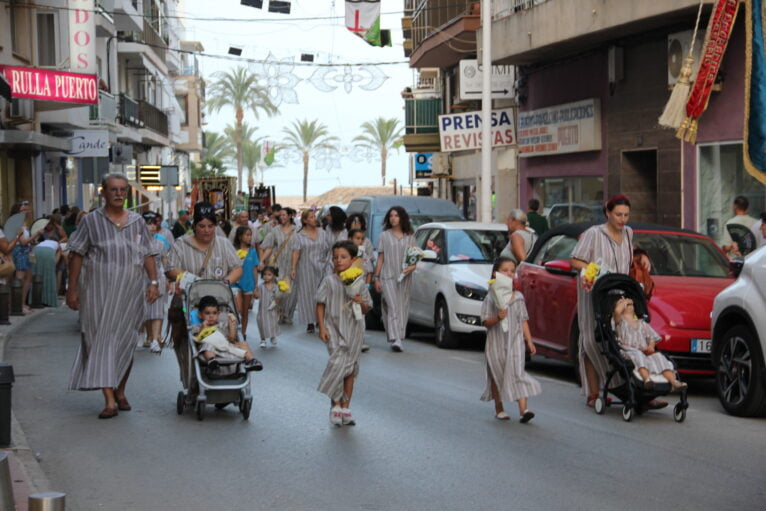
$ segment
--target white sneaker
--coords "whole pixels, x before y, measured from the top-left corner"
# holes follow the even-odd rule
[[[391,346],[392,351],[395,352],[402,352],[403,350],[402,346],[401,341],[395,341]]]
[[[260,347],[260,348],[264,349],[267,348],[266,340],[264,339],[262,339],[259,345]]]
[[[151,353],[160,354],[162,350],[161,346],[158,340],[154,339],[155,340],[152,340],[149,348]]]
[[[330,424],[340,428],[343,422],[342,412],[340,406],[336,406],[331,409],[330,414]]]
[[[345,408],[341,409],[342,420],[342,424],[345,425],[352,426],[356,425],[356,423],[349,409],[348,408]]]
[[[365,343],[361,345],[361,352],[368,352],[370,349],[370,345],[369,345]]]
[[[272,346],[276,346],[277,344],[277,339],[274,337],[273,336],[270,340]]]

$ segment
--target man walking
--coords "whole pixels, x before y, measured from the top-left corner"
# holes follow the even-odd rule
[[[173,227],[172,232],[174,238],[177,239],[186,234],[190,231],[192,227],[189,219],[189,215],[188,210],[178,210],[178,218]]]
[[[252,242],[252,246],[255,246],[255,231],[250,225],[248,212],[243,210],[237,213],[232,224],[231,229],[228,236],[229,241],[233,244],[235,239],[237,229],[240,227],[245,227],[250,228],[253,235]]]
[[[106,405],[98,417],[104,420],[116,416],[119,410],[126,411],[132,409],[125,395],[125,386],[131,370],[135,348],[139,338],[139,331],[144,319],[144,300],[152,303],[158,298],[158,286],[156,269],[150,234],[141,216],[123,208],[129,189],[128,179],[122,174],[108,174],[102,182],[102,194],[106,205],[85,216],[68,243],[70,282],[66,297],[67,304],[71,309],[80,311],[81,341],[71,374],[70,390],[102,390]],[[84,258],[86,275],[79,290],[80,277]]]
[[[732,205],[734,216],[725,223],[721,239],[721,247],[730,258],[742,256],[740,249],[736,241],[732,239],[731,231],[737,228],[732,229],[728,226],[743,226],[747,229],[751,229],[756,222],[756,219],[748,215],[749,203],[748,199],[744,196],[739,195],[735,198]]]
[[[547,219],[538,213],[540,206],[539,199],[533,198],[528,201],[527,224],[533,229],[539,237],[540,236],[549,230],[549,225]]]

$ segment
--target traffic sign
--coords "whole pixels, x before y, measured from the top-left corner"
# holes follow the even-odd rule
[[[481,100],[482,90],[482,80],[483,70],[476,59],[466,59],[460,61],[459,88],[459,96],[460,100]],[[492,99],[513,99],[514,95],[515,67],[510,65],[493,65],[492,70],[491,84],[492,92]]]
[[[415,179],[424,179],[431,178],[432,174],[432,153],[417,153],[414,155],[415,161]]]

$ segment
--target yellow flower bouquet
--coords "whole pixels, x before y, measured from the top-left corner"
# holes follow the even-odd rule
[[[245,259],[247,256],[249,251],[244,249],[240,249],[236,251],[237,256],[241,259]]]
[[[339,273],[339,276],[345,287],[346,296],[350,299],[352,299],[358,294],[360,294],[365,286],[363,269],[357,263],[361,261],[358,258],[349,268]],[[353,311],[356,319],[358,320],[362,320],[364,316],[360,304],[351,301]]]
[[[601,274],[602,270],[600,265],[594,262],[590,262],[582,271],[582,274],[586,280],[590,282],[591,284],[595,282]]]
[[[363,271],[359,268],[355,266],[350,266],[346,271],[340,272],[339,276],[345,285],[348,286],[354,283],[359,277],[363,275]]]
[[[274,298],[269,306],[268,310],[272,310],[276,308],[284,297],[291,292],[291,286],[288,279],[283,279],[276,282],[277,287]]]
[[[290,285],[287,281],[283,279],[284,280],[279,280],[277,283],[278,290],[282,293],[289,293],[291,289]]]

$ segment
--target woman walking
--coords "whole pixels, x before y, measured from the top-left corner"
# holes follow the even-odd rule
[[[143,348],[149,348],[152,353],[160,354],[163,347],[161,331],[163,321],[166,315],[167,280],[164,273],[164,269],[167,265],[167,255],[169,249],[160,237],[159,232],[160,228],[159,219],[155,213],[147,212],[142,215],[150,234],[152,251],[156,253],[154,257],[157,276],[158,297],[154,302],[145,301],[145,324],[146,338],[142,344]],[[148,287],[150,283],[147,276],[146,283]]]
[[[261,271],[266,266],[272,266],[277,267],[280,278],[289,278],[291,272],[292,256],[291,241],[296,232],[289,209],[282,209],[277,217],[279,223],[277,227],[271,229],[261,245],[261,264],[259,268]],[[280,304],[280,315],[279,322],[291,324],[297,301],[297,294],[293,291],[283,298]]]
[[[520,209],[512,209],[509,214],[506,221],[509,234],[509,241],[507,245],[501,253],[501,256],[510,258],[516,266],[525,260],[527,256],[531,251],[537,238],[536,234],[527,227],[527,215]]]
[[[411,297],[412,273],[415,269],[415,264],[402,269],[402,264],[406,250],[410,247],[416,246],[413,229],[407,212],[401,206],[394,206],[387,212],[384,222],[384,230],[379,238],[378,247],[378,257],[375,269],[374,278],[375,291],[382,294],[381,306],[383,322],[389,343],[394,352],[402,352],[402,342],[405,336],[408,313]]]
[[[327,272],[327,254],[331,245],[329,235],[323,230],[318,227],[318,221],[314,210],[305,210],[301,216],[302,227],[293,237],[291,243],[292,255],[290,276],[293,283],[293,291],[297,296],[297,310],[302,322],[307,323],[307,333],[314,333],[316,320],[316,292],[323,277]]]
[[[27,299],[32,279],[31,264],[30,258],[32,237],[26,225],[25,225],[22,232],[18,234],[18,242],[14,245],[11,253],[16,270],[15,275],[22,283],[22,303],[25,311],[31,310],[27,303]],[[29,205],[28,201],[14,203],[10,210],[10,216],[20,213],[26,215],[28,221],[30,219],[29,212]]]

